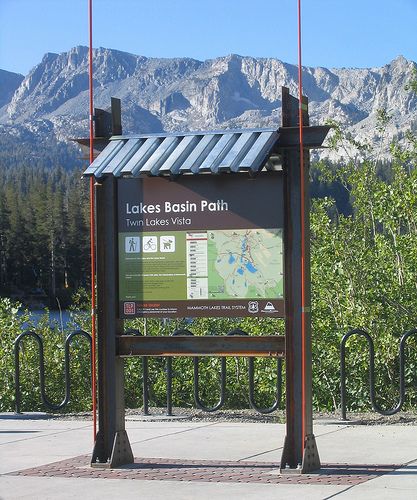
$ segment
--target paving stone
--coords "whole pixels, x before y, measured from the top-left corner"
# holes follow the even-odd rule
[[[135,458],[134,464],[114,469],[107,469],[91,468],[89,463],[90,455],[82,455],[76,457],[38,467],[13,472],[8,474],[14,476],[28,476],[74,478],[128,479],[141,480],[158,480],[198,482],[226,482],[249,483],[278,484],[296,484],[357,485],[391,472],[402,466],[397,464],[374,464],[370,465],[352,464],[323,464],[319,473],[302,475],[279,474],[279,464],[271,462],[252,462],[200,460],[183,460],[155,458]]]

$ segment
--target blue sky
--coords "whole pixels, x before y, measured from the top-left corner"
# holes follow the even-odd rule
[[[297,63],[297,0],[93,0],[94,18],[93,45],[117,49],[150,57],[190,57],[203,60],[233,53],[263,57],[275,57],[289,63]],[[417,62],[417,0],[302,0],[303,24],[303,64],[309,66],[342,67],[374,67],[384,65],[400,54]],[[48,52],[63,52],[77,45],[88,45],[88,0],[0,0],[0,69],[26,74]]]

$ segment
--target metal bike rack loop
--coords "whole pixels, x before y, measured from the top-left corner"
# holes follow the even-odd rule
[[[277,374],[276,395],[276,399],[271,407],[263,408],[260,407],[256,404],[254,392],[255,392],[255,382],[254,378],[255,368],[255,358],[249,356],[248,361],[249,401],[251,407],[258,412],[262,414],[267,414],[271,413],[276,410],[279,406],[281,401],[282,395],[282,358],[277,358]],[[227,335],[249,335],[248,333],[238,328],[230,331]]]
[[[355,335],[364,337],[367,340],[369,348],[369,378],[370,398],[373,409],[382,415],[387,416],[393,415],[400,411],[404,403],[405,397],[405,349],[408,338],[417,334],[417,329],[413,329],[408,331],[401,337],[399,349],[399,390],[400,396],[397,405],[390,409],[384,410],[377,404],[375,394],[375,354],[374,343],[369,333],[361,329],[354,329],[344,335],[341,342],[340,351],[340,367],[341,389],[341,416],[342,420],[346,420],[346,364],[345,360],[346,354],[346,344],[349,338]]]
[[[196,406],[200,409],[206,412],[214,412],[218,410],[223,406],[225,401],[226,387],[226,358],[224,357],[220,358],[220,394],[219,399],[217,403],[210,407],[205,406],[201,400],[199,393],[199,360],[198,356],[193,358],[194,368],[194,398]]]
[[[149,415],[149,374],[148,359],[146,356],[142,356],[142,375],[143,379],[142,390],[143,412],[145,416]],[[130,328],[124,331],[125,335],[144,336],[138,329]]]
[[[166,382],[167,390],[166,413],[167,416],[172,416],[172,381],[173,377],[172,362],[172,358],[169,356],[166,360]],[[170,336],[193,336],[193,333],[187,329],[176,329]]]
[[[258,412],[264,414],[269,414],[273,412],[279,408],[282,396],[282,358],[277,358],[276,375],[276,398],[274,403],[270,407],[264,408],[258,406],[255,401],[254,390],[255,383],[254,378],[254,372],[255,370],[254,365],[255,359],[251,357],[252,358],[248,358],[249,389],[249,402],[252,408]]]
[[[20,361],[19,359],[20,347],[24,338],[31,337],[35,339],[39,348],[39,370],[41,399],[43,404],[48,408],[55,411],[63,408],[70,402],[70,385],[71,381],[70,372],[70,346],[74,338],[78,336],[84,337],[88,340],[90,348],[90,360],[91,358],[91,336],[86,332],[82,330],[75,330],[66,337],[65,344],[65,358],[64,362],[65,368],[65,395],[63,400],[59,404],[55,404],[50,401],[46,395],[45,382],[45,366],[43,340],[41,336],[32,330],[27,330],[19,335],[16,339],[14,343],[15,377],[15,409],[16,413],[20,413],[21,405],[20,380]]]

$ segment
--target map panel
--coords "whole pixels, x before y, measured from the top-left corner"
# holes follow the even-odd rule
[[[119,261],[120,271],[124,279],[120,281],[120,296],[122,300],[179,300],[266,299],[283,298],[283,282],[282,229],[237,229],[235,230],[214,230],[194,232],[120,233],[119,240]]]
[[[248,298],[283,298],[283,252],[282,229],[238,229],[236,230],[211,230],[207,232],[208,272],[208,296],[212,299]]]

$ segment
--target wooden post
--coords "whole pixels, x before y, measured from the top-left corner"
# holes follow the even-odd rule
[[[91,465],[99,467],[114,467],[133,462],[133,455],[125,429],[124,382],[123,359],[116,356],[116,337],[123,333],[123,323],[117,316],[117,198],[116,179],[111,175],[102,179],[98,185],[96,198],[97,208],[97,299],[98,309],[97,313],[98,349],[98,406],[99,426],[92,457]]]
[[[301,198],[300,157],[299,148],[290,148],[283,151],[285,223],[284,236],[285,259],[286,337],[286,435],[281,462],[281,471],[285,473],[290,472],[306,473],[320,468],[320,461],[313,432],[312,417],[311,329],[310,292],[310,243],[309,220],[310,201],[309,196],[309,150],[304,151],[305,221],[305,311],[306,319],[303,357],[301,283]],[[294,127],[298,125],[298,99],[290,95],[288,88],[282,88],[282,127]],[[304,100],[303,126],[308,126],[307,98]]]

